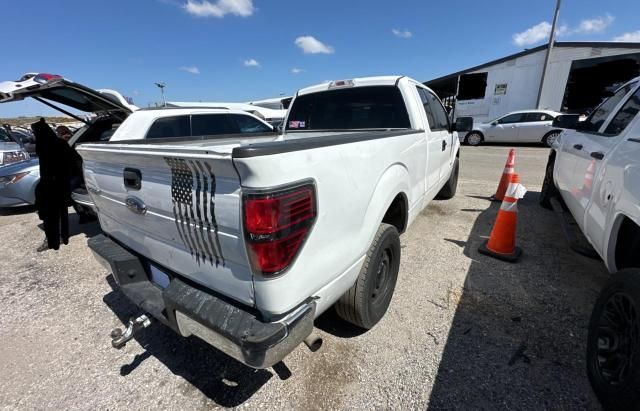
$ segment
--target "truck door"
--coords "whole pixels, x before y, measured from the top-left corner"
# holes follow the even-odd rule
[[[640,88],[631,95],[617,112],[603,127],[600,133],[586,136],[584,147],[585,157],[588,153],[589,158],[584,161],[578,163],[580,173],[586,164],[585,182],[589,176],[591,170],[598,170],[594,176],[593,189],[590,201],[586,207],[585,218],[586,235],[595,247],[599,250],[605,250],[605,233],[607,229],[607,222],[612,222],[611,214],[613,204],[624,188],[625,179],[628,183],[628,168],[630,164],[636,163],[640,150],[640,144],[637,140],[640,135],[640,125],[637,114],[640,110]]]
[[[596,178],[599,174],[605,157],[615,145],[618,140],[612,135],[606,136],[605,132],[613,113],[617,112],[631,90],[634,86],[628,85],[619,90],[611,97],[594,110],[587,120],[578,124],[578,130],[565,132],[562,137],[562,152],[560,157],[559,170],[573,169],[564,183],[560,183],[560,189],[565,191],[563,198],[579,226],[589,236],[585,221],[585,214],[594,193]]]
[[[449,175],[450,166],[453,160],[453,133],[450,132],[449,118],[444,107],[439,99],[432,93],[428,91],[427,92],[430,107],[434,117],[435,124],[431,129],[432,133],[435,131],[440,139],[440,169],[439,178],[440,180],[447,179]]]
[[[419,96],[422,103],[425,117],[425,122],[429,124],[425,129],[428,153],[427,157],[426,178],[426,184],[425,191],[428,192],[434,189],[437,185],[440,179],[440,172],[443,154],[442,150],[443,144],[442,142],[444,137],[442,131],[438,130],[436,118],[431,107],[429,93],[426,89],[420,87],[416,87]]]

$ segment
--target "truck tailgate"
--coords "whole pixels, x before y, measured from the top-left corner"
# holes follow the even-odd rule
[[[213,151],[194,148],[172,146],[113,144],[87,144],[79,146],[78,151],[83,158],[86,185],[95,203],[103,231],[133,250],[147,258],[162,271],[167,269],[209,288],[248,305],[254,305],[252,276],[244,245],[241,228],[240,181],[232,162],[230,150]]]

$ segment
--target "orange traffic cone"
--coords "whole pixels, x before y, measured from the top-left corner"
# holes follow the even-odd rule
[[[488,241],[484,242],[479,248],[480,253],[494,257],[498,259],[510,262],[516,262],[522,253],[522,250],[516,246],[517,204],[518,199],[523,197],[526,190],[519,182],[519,178],[518,174],[512,174],[510,183],[499,211]]]
[[[509,153],[507,161],[501,178],[497,189],[495,194],[491,196],[491,201],[501,201],[503,200],[508,186],[510,181],[511,176],[514,172],[515,162],[515,149],[511,149]]]

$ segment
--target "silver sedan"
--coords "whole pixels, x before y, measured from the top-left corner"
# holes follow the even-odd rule
[[[38,159],[32,159],[30,160],[21,162],[0,167],[0,208],[7,207],[14,207],[35,204],[35,189],[40,179],[39,163]]]
[[[464,142],[469,145],[476,146],[484,142],[509,143],[542,143],[550,146],[559,134],[561,130],[552,128],[552,123],[555,117],[561,114],[557,112],[545,110],[527,110],[509,113],[490,122],[484,123],[474,124],[473,130],[464,137]]]

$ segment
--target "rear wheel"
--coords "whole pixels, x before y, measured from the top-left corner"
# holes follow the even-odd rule
[[[594,307],[590,321],[587,345],[587,371],[593,390],[605,408],[633,410],[640,410],[640,268],[622,270],[613,275],[602,291]]]
[[[439,199],[444,199],[444,200],[453,198],[455,196],[457,189],[457,185],[459,173],[459,158],[456,157],[450,178],[437,195],[436,198]]]
[[[481,144],[483,140],[483,137],[481,133],[472,131],[465,137],[465,143],[471,146],[477,146]]]
[[[550,202],[551,198],[558,196],[558,191],[553,181],[553,175],[555,160],[555,154],[552,149],[552,152],[549,157],[543,182],[541,193],[539,198],[539,202],[541,206],[548,209],[553,209]]]
[[[549,147],[551,147],[557,138],[561,133],[561,131],[557,130],[555,130],[548,133],[543,137],[542,142],[544,144],[548,146]]]
[[[394,226],[382,223],[379,228],[369,249],[363,266],[356,282],[338,301],[335,306],[337,314],[344,320],[364,329],[371,329],[385,314],[391,301],[398,275],[400,259],[400,243],[398,231]]]

